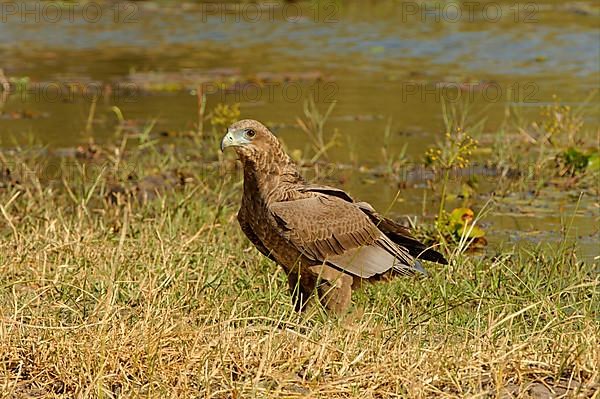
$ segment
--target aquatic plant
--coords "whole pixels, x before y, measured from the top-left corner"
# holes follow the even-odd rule
[[[453,131],[446,131],[444,140],[435,146],[428,149],[425,154],[425,164],[436,170],[443,171],[448,171],[455,168],[465,169],[470,163],[472,155],[478,144],[476,140],[472,137],[459,126]]]
[[[556,148],[558,148],[564,145],[573,146],[580,143],[577,136],[583,126],[584,122],[580,111],[573,110],[570,105],[561,104],[557,96],[553,95],[553,102],[541,109],[541,120],[533,124],[538,128],[544,140]]]
[[[309,97],[304,103],[303,110],[305,118],[297,118],[296,120],[299,127],[306,135],[309,138],[314,154],[309,162],[314,162],[323,157],[327,158],[329,149],[336,145],[340,134],[336,128],[329,139],[325,138],[325,125],[336,105],[335,101],[329,105],[325,112],[321,112],[313,97]]]
[[[579,149],[571,147],[558,153],[555,159],[558,166],[558,170],[557,172],[559,176],[566,176],[564,175],[574,176],[578,174],[586,172],[595,173],[600,171],[600,152],[597,150],[592,150],[586,153]]]
[[[445,126],[446,130],[442,141],[438,141],[435,146],[428,148],[425,153],[424,160],[425,165],[430,167],[437,176],[441,174],[439,207],[436,222],[437,231],[439,240],[445,241],[446,239],[448,228],[452,223],[450,217],[445,208],[448,197],[448,193],[450,174],[453,170],[466,168],[470,164],[473,152],[478,147],[478,142],[472,136],[472,132],[475,128],[479,128],[483,122],[476,124],[475,127],[466,127],[466,110],[459,111],[455,106],[449,109],[442,102]]]
[[[407,152],[408,144],[404,143],[400,149],[396,152],[392,150],[393,147],[391,142],[392,134],[392,121],[390,117],[383,132],[383,143],[381,150],[382,159],[384,163],[386,171],[386,175],[389,177],[397,176],[399,171],[408,164]]]
[[[15,92],[20,93],[26,93],[28,87],[30,83],[30,78],[27,76],[12,76],[7,79],[14,88]]]
[[[204,134],[204,123],[206,108],[206,94],[204,91],[202,86],[200,84],[195,92],[197,99],[197,124],[196,137],[201,138]]]
[[[484,246],[488,243],[485,238],[486,232],[480,227],[476,225],[475,212],[469,208],[455,208],[449,213],[446,225],[442,227],[447,235],[452,235],[456,241],[464,240],[472,240],[474,245],[479,246]],[[467,246],[472,247],[472,244]]]
[[[231,124],[240,119],[240,104],[238,103],[229,104],[219,103],[215,107],[209,114],[209,119],[214,131],[218,132],[222,132],[226,130]]]

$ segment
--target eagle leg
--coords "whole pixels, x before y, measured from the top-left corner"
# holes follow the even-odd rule
[[[312,289],[307,289],[306,285],[306,281],[303,282],[301,277],[298,272],[292,272],[288,274],[288,283],[293,305],[295,310],[299,312],[304,311],[312,293]]]
[[[318,282],[316,289],[320,302],[329,312],[336,314],[341,314],[350,306],[353,281],[353,277],[326,265],[314,266],[310,269],[318,276]]]

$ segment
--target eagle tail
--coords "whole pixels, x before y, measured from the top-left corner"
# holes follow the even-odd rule
[[[406,248],[411,256],[418,259],[444,264],[449,264],[443,255],[415,239],[411,235],[407,228],[391,220],[380,215],[367,203],[362,202],[357,204],[371,219],[374,224],[392,241],[399,246]],[[414,267],[418,269],[418,265]]]

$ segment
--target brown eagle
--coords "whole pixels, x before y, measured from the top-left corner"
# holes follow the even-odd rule
[[[301,176],[295,164],[285,152],[276,137],[262,124],[254,120],[242,120],[231,125],[221,142],[221,151],[230,146],[234,148],[243,166],[244,179],[242,202],[237,217],[243,232],[262,254],[282,266],[288,277],[289,287],[296,310],[303,310],[311,294],[316,293],[321,302],[328,310],[338,313],[346,309],[350,304],[352,290],[360,286],[362,282],[386,279],[395,274],[405,275],[425,272],[417,258],[446,264],[444,256],[412,238],[406,228],[380,215],[367,203],[354,201],[346,192],[332,187],[308,184]]]

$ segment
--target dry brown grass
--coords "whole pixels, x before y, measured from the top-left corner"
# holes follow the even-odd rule
[[[459,257],[448,267],[429,265],[432,276],[422,280],[403,279],[367,287],[356,294],[353,310],[339,320],[325,315],[317,306],[300,315],[292,310],[282,272],[250,246],[234,221],[240,185],[200,176],[182,189],[143,204],[110,205],[104,201],[110,172],[97,168],[102,178],[71,172],[69,182],[41,183],[34,174],[25,176],[19,185],[0,187],[0,391],[3,398],[112,398],[123,397],[301,398],[482,397],[548,397],[550,391],[557,397],[598,397],[600,364],[599,283],[597,266],[578,261],[575,250],[565,245],[551,250],[508,253],[495,257]]]

